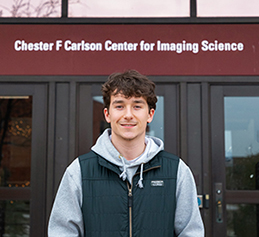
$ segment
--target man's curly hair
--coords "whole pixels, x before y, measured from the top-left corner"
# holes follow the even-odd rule
[[[102,92],[104,104],[105,108],[109,109],[111,96],[114,95],[121,94],[127,98],[136,97],[143,97],[147,102],[149,109],[156,109],[156,105],[157,99],[155,92],[155,84],[146,77],[135,70],[129,70],[122,73],[114,73],[109,76],[107,81],[102,85]]]

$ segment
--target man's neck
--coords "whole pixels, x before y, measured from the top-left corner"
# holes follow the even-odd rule
[[[127,140],[118,142],[112,136],[112,142],[114,146],[120,153],[124,158],[128,160],[132,160],[140,156],[144,151],[146,146],[145,141],[145,137],[141,139],[131,141]]]

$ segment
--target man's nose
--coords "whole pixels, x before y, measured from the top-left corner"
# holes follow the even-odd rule
[[[132,119],[133,118],[132,109],[129,107],[127,107],[125,111],[124,118],[127,119]]]

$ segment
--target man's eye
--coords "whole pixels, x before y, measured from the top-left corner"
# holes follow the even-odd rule
[[[142,107],[140,106],[135,106],[135,109],[140,109]]]
[[[124,107],[120,105],[119,105],[114,108],[118,109],[122,109]]]

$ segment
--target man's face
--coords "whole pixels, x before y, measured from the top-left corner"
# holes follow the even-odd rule
[[[144,140],[146,129],[147,123],[150,123],[152,121],[154,114],[154,109],[149,109],[148,105],[146,101],[143,97],[136,97],[126,98],[121,94],[111,95],[109,111],[106,107],[104,110],[104,114],[107,122],[111,124],[112,134],[112,141],[124,141],[126,140],[131,141],[135,139],[140,141],[143,139]]]

